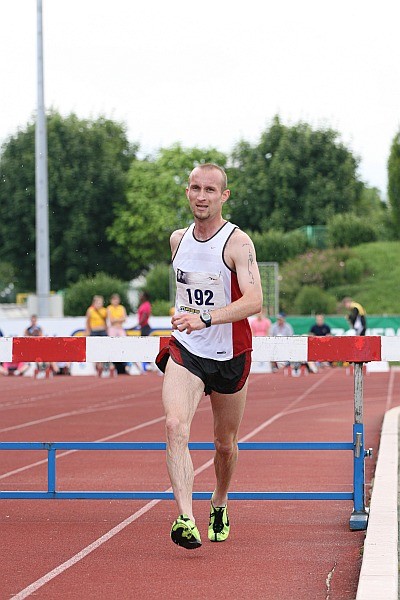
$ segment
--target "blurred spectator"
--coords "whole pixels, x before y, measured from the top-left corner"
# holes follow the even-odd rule
[[[264,308],[250,323],[253,336],[268,336],[270,332],[271,324],[270,319],[266,317]]]
[[[141,336],[149,336],[151,331],[149,323],[149,319],[152,311],[149,294],[144,290],[140,295],[139,299],[138,316],[138,325],[141,331]]]
[[[317,314],[315,318],[315,322],[314,324],[310,329],[309,333],[311,336],[315,336],[319,337],[329,335],[331,334],[331,330],[329,326],[325,323],[323,314]]]
[[[265,337],[269,335],[271,326],[271,322],[269,318],[266,317],[264,307],[261,312],[253,319],[250,322],[251,329],[252,331],[252,335],[256,337]],[[268,367],[269,372],[271,367],[266,361],[259,361],[254,366],[255,369],[264,369],[264,370]]]
[[[29,367],[29,363],[19,362],[20,363],[4,362],[0,366],[0,375],[7,375],[22,376],[26,372]]]
[[[91,336],[107,336],[107,310],[104,306],[104,300],[103,296],[99,295],[95,295],[92,300],[92,304],[88,308],[86,312],[86,335]]]
[[[93,295],[92,304],[88,308],[86,312],[86,335],[100,337],[107,336],[107,310],[104,306],[104,298],[100,295]],[[106,371],[110,370],[110,374],[114,374],[115,368],[113,364],[107,363],[96,363],[96,370],[98,375],[101,376],[104,370]]]
[[[286,322],[286,314],[282,312],[277,315],[277,319],[272,328],[271,332],[271,336],[293,336],[294,334],[292,326]]]
[[[71,374],[70,369],[70,363],[68,362],[55,362],[57,363],[53,363],[53,370],[55,375],[69,375]]]
[[[275,337],[282,336],[289,337],[294,335],[294,332],[292,326],[286,322],[286,315],[283,311],[277,315],[277,320],[273,325],[271,331],[271,336]],[[272,367],[273,371],[277,371],[279,367],[287,367],[292,365],[289,361],[284,361],[286,362],[280,363],[276,362],[272,363]],[[293,369],[292,374],[295,376],[300,375],[300,363],[293,363]]]
[[[140,327],[140,335],[146,337],[150,335],[151,329],[149,324],[149,320],[152,311],[149,294],[144,290],[140,295],[139,299],[138,316],[138,325],[135,325]],[[144,373],[147,369],[152,370],[154,367],[150,366],[151,363],[147,363],[143,362],[141,369]],[[136,363],[137,367],[140,368],[140,364]]]
[[[121,300],[119,294],[115,293],[111,295],[109,307],[107,307],[108,327],[108,335],[112,337],[122,337],[127,335],[123,325],[127,318],[126,308],[121,304]],[[122,362],[120,363],[113,363],[117,371],[117,375],[127,373],[127,362]]]
[[[329,325],[325,323],[323,314],[316,314],[315,321],[314,325],[310,328],[309,335],[311,336],[318,337],[331,336],[331,330]],[[319,367],[328,366],[334,366],[331,362],[322,363],[319,361],[315,362],[317,363],[311,362],[307,363],[309,368],[312,372],[317,372]]]
[[[33,314],[30,318],[31,322],[29,326],[26,329],[24,333],[25,336],[42,336],[43,334],[42,329],[37,323],[37,315]]]
[[[24,335],[30,337],[43,337],[43,332],[42,327],[38,325],[37,320],[37,315],[33,314],[30,319],[31,319],[30,325],[25,329]],[[40,373],[45,372],[47,377],[52,373],[56,373],[58,369],[57,363],[39,362],[35,364],[35,377]]]
[[[353,330],[355,335],[365,336],[366,332],[367,325],[366,320],[366,312],[363,306],[359,303],[355,302],[349,297],[345,297],[342,302],[346,309],[350,311],[347,318]]]
[[[126,336],[126,332],[123,325],[127,318],[126,308],[120,303],[120,296],[116,293],[111,296],[109,305],[107,308],[108,324],[109,322],[108,333],[109,336],[117,337]]]

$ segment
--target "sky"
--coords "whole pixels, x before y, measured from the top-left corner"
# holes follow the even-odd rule
[[[198,2],[182,0],[143,2],[127,0],[43,0],[45,106],[66,115],[74,112],[81,118],[95,119],[102,115],[126,124],[129,141],[139,143],[142,154],[155,154],[158,149],[179,142],[185,147],[213,148],[229,153],[242,138],[255,145],[278,113],[285,126],[307,121],[313,128],[332,128],[340,134],[339,140],[360,159],[359,176],[366,184],[379,188],[385,198],[387,187],[387,162],[393,138],[400,129],[400,45],[399,40],[400,2],[396,0],[302,0],[249,1],[205,0]],[[0,145],[34,118],[37,100],[36,57],[36,0],[0,0]]]

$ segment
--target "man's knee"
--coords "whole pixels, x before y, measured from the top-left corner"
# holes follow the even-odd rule
[[[188,443],[190,430],[189,426],[185,423],[181,421],[176,417],[167,417],[165,425],[166,429],[167,440],[169,444],[181,445],[185,445]]]
[[[218,454],[227,458],[233,456],[237,451],[237,439],[234,437],[229,438],[223,440],[215,436],[214,443],[215,447]]]

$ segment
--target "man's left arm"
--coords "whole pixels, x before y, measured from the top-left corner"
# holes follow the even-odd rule
[[[213,324],[217,324],[232,323],[241,320],[258,313],[262,310],[262,290],[259,271],[256,259],[256,255],[253,243],[248,235],[237,229],[230,239],[226,249],[225,260],[229,267],[236,272],[242,297],[228,305],[210,312]]]

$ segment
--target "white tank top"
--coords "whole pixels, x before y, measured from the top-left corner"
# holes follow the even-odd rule
[[[176,251],[172,262],[176,279],[176,299],[175,308],[176,312],[204,313],[226,306],[242,296],[240,291],[236,274],[224,262],[224,250],[228,240],[237,226],[227,221],[213,237],[205,241],[200,241],[195,238],[193,223],[185,232]],[[248,320],[245,319],[237,322],[212,326],[189,334],[175,330],[171,333],[177,340],[193,354],[206,358],[222,361],[228,360],[251,349],[251,332]]]

